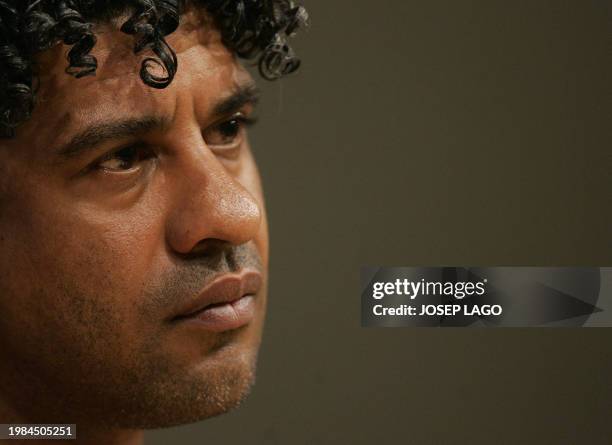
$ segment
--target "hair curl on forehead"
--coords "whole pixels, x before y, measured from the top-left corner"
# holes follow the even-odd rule
[[[146,52],[152,54],[145,58],[140,68],[140,75],[144,83],[154,88],[165,88],[171,83],[178,69],[177,56],[164,38],[178,29],[181,13],[187,3],[204,8],[211,16],[220,31],[225,45],[240,57],[257,60],[260,74],[266,79],[273,80],[297,70],[300,63],[287,41],[308,19],[305,9],[289,0],[35,0],[0,0],[0,137],[13,137],[17,126],[29,119],[34,107],[38,72],[34,60],[35,55],[60,43],[69,46],[66,72],[77,78],[96,74],[98,60],[90,53],[97,43],[92,24],[107,21],[126,12],[130,16],[121,26],[121,31],[134,37],[134,54]],[[165,76],[151,74],[154,66],[163,67]]]

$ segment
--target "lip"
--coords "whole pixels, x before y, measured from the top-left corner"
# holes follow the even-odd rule
[[[255,315],[255,298],[262,285],[262,275],[257,271],[250,269],[234,273],[221,275],[208,284],[198,296],[184,306],[171,321],[194,323],[210,331],[219,332],[236,329],[250,323]]]

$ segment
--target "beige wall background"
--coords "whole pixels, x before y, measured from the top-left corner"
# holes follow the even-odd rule
[[[278,83],[262,84],[265,94],[260,112],[261,122],[251,135],[267,192],[272,241],[270,305],[256,388],[244,406],[235,412],[194,425],[149,433],[147,444],[405,444],[610,444],[612,433],[612,329],[364,329],[359,326],[359,268],[363,265],[612,265],[612,89],[612,14],[609,0],[530,1],[473,0],[381,1],[306,1],[313,24],[294,44],[305,62],[299,73]]]

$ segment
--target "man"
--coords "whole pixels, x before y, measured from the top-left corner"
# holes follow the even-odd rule
[[[78,0],[4,0],[0,2],[0,173],[0,424],[76,424],[78,442],[96,444],[140,444],[143,430],[193,422],[228,411],[244,398],[252,383],[266,304],[268,237],[262,188],[245,132],[257,98],[253,81],[236,57],[258,58],[260,73],[269,80],[294,71],[299,64],[285,40],[307,19],[305,11],[288,0],[200,1],[156,0],[108,1]]]

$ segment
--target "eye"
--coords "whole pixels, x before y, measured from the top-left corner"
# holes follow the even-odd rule
[[[241,144],[244,138],[244,132],[245,128],[254,124],[256,120],[248,117],[241,113],[237,113],[229,119],[215,124],[208,128],[202,134],[207,145],[213,149],[225,149],[237,147]]]
[[[95,168],[111,172],[122,172],[129,171],[138,167],[140,162],[152,156],[152,152],[144,146],[136,144],[114,151],[95,163]]]

